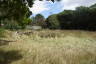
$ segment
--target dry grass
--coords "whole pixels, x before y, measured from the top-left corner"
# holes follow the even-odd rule
[[[71,30],[72,31],[68,30],[63,30],[65,31],[57,30],[49,30],[35,31],[31,31],[23,30],[25,31],[20,31],[17,33],[14,31],[7,31],[6,38],[7,36],[6,40],[11,40],[14,42],[10,42],[9,45],[1,46],[0,48],[8,51],[13,50],[19,50],[21,54],[23,57],[24,58],[17,60],[19,61],[14,61],[10,63],[13,64],[96,64],[96,32],[81,31],[77,30],[79,31]]]

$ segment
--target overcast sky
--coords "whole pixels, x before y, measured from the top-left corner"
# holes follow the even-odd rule
[[[34,4],[32,8],[29,9],[32,11],[34,17],[36,14],[42,14],[45,18],[52,14],[60,13],[61,12],[65,10],[65,9],[69,10],[68,9],[74,10],[76,7],[81,6],[89,6],[95,3],[96,3],[96,0],[61,0],[60,2],[56,2],[54,3],[50,1],[40,1],[38,0],[34,1]]]

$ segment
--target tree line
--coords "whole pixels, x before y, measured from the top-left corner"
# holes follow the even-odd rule
[[[32,19],[29,18],[32,13],[29,9],[29,7],[32,7],[34,0],[0,0],[0,25],[3,25],[4,23],[4,27],[9,29],[13,29],[24,28],[27,26],[25,25],[38,25],[44,27],[42,28],[57,29],[77,29],[92,30],[96,30],[96,4],[93,5],[89,7],[86,7],[82,6],[78,7],[74,10],[65,10],[62,12],[58,14],[54,14],[50,16],[46,19],[42,16],[43,15],[38,14],[34,17],[30,18]],[[53,1],[55,0],[50,0]],[[56,0],[58,1],[60,0]]]
[[[32,14],[32,13],[29,9],[31,6],[32,8],[32,4],[33,6],[35,0],[0,0],[0,26],[3,25],[4,25],[5,28],[12,29],[25,28],[26,25],[30,23],[31,19],[29,18]],[[49,0],[52,1],[54,4],[54,1],[61,1],[59,0]],[[42,1],[44,0],[40,0],[38,1]],[[50,1],[48,0],[47,0],[45,1]]]
[[[82,6],[78,7],[74,10],[65,10],[62,12],[58,14],[54,14],[50,16],[46,19],[47,27],[51,29],[75,29],[90,30],[96,30],[96,4],[93,5],[89,7]]]

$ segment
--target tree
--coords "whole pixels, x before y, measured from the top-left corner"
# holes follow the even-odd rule
[[[59,28],[60,27],[62,29],[76,29],[91,30],[96,30],[96,4],[94,5],[93,5],[89,7],[81,6],[76,8],[76,10],[65,10],[62,12],[56,15],[54,15],[54,14],[50,16],[46,19],[48,27],[51,28],[49,27],[54,28]],[[55,20],[57,21],[54,21]]]
[[[33,0],[0,0],[0,14],[1,12],[0,18],[5,19],[6,18],[10,20],[12,19],[18,21],[19,22],[23,22],[21,21],[25,18],[23,17],[28,17],[32,14],[31,13],[28,7],[31,7],[33,4]]]
[[[2,18],[10,18],[8,19],[12,18],[10,19],[16,19],[14,20],[20,19],[25,16],[29,17],[31,14],[30,10],[29,12],[29,7],[32,7],[33,3],[34,0],[0,0],[0,19],[2,15]],[[54,3],[54,0],[50,0],[53,1]],[[60,0],[56,0],[58,1]],[[11,15],[10,13],[11,11]],[[41,1],[42,1],[43,0],[41,0]],[[15,17],[14,18],[14,16],[15,16]]]
[[[96,6],[95,6],[91,8],[90,9],[90,25],[93,30],[96,30]]]
[[[50,16],[46,19],[47,27],[53,29],[59,29],[60,28],[60,24],[57,17],[57,14],[54,14]]]
[[[27,16],[28,17],[30,16],[31,12],[29,11],[29,7],[32,7],[33,3],[34,0],[0,0],[0,18],[2,16],[3,19],[5,16],[6,18],[10,18],[11,17],[11,18],[15,18],[17,20],[18,18],[20,19],[19,17]],[[54,2],[54,0],[51,0],[52,2]],[[57,0],[57,1],[60,1],[60,0]],[[10,12],[12,13],[10,14]],[[42,1],[42,0],[39,1]],[[18,16],[20,16],[18,17]],[[15,17],[14,16],[15,16]]]
[[[89,7],[91,8],[96,8],[96,4],[94,4]]]
[[[10,21],[12,20],[13,22],[13,19],[15,23],[19,23],[18,24],[23,26],[23,23],[26,17],[27,19],[31,14],[32,16],[32,12],[28,9],[31,7],[32,7],[33,3],[34,0],[0,0],[0,24],[4,23],[5,19],[9,20]],[[54,0],[50,0],[53,2],[54,2]],[[39,0],[41,1],[43,0]],[[60,0],[56,0],[58,1]],[[2,21],[3,21],[3,22],[2,23]],[[9,22],[9,23],[10,23],[10,22]]]
[[[32,17],[33,21],[32,22],[33,25],[42,26],[44,29],[46,26],[46,24],[44,16],[40,14],[38,14],[34,17]]]
[[[64,10],[64,11],[58,14],[58,19],[62,30],[63,29],[67,29],[72,28],[72,24],[74,17],[73,19],[74,15],[74,11],[72,10]]]

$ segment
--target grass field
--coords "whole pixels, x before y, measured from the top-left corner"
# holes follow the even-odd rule
[[[1,39],[0,42],[1,42],[0,45],[0,64],[96,64],[96,32],[83,31],[77,30],[78,31],[74,30],[44,30],[38,31],[22,30],[17,31],[19,32],[13,31],[6,31],[5,36],[6,34],[6,38]]]

